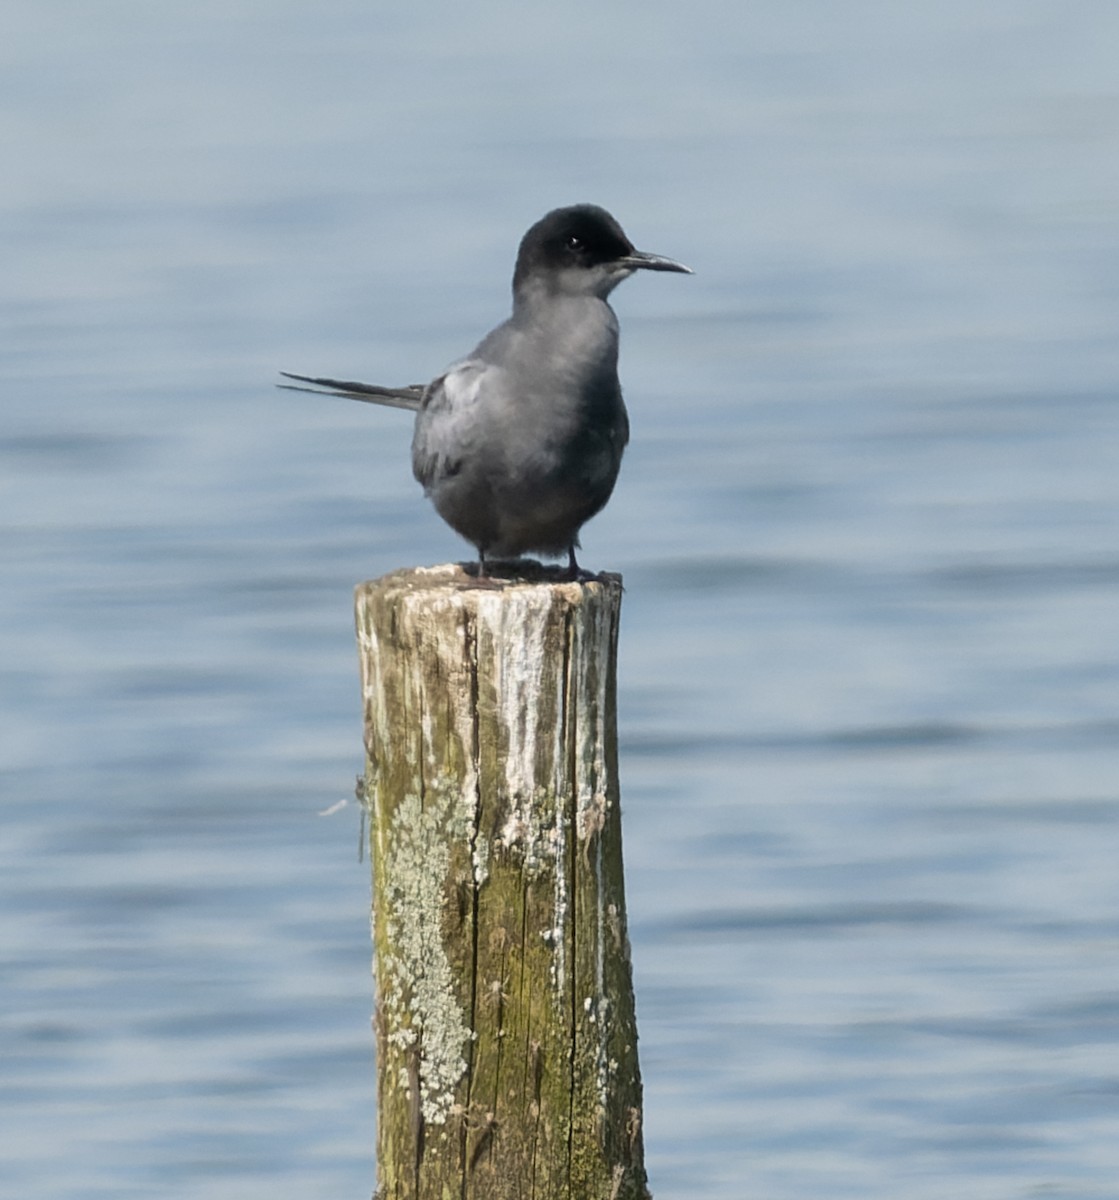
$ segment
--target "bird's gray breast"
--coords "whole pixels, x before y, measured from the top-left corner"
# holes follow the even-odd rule
[[[563,549],[576,539],[579,527],[605,504],[613,488],[628,435],[628,423],[617,376],[617,327],[613,312],[602,302],[590,306],[553,306],[548,322],[515,319],[496,329],[468,359],[452,367],[429,387],[417,417],[413,442],[413,470],[443,517],[468,539],[497,553]]]

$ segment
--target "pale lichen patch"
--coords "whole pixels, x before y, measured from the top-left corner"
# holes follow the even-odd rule
[[[489,874],[489,856],[490,850],[489,841],[483,833],[478,832],[474,838],[471,856],[474,885],[479,888],[486,882]]]
[[[450,866],[448,824],[455,824],[457,794],[429,792],[423,804],[417,795],[406,796],[394,811],[388,849],[385,925],[388,943],[382,947],[381,982],[386,1011],[401,1023],[387,1030],[387,1041],[405,1050],[418,1045],[420,1099],[424,1119],[431,1125],[443,1125],[455,1100],[454,1091],[468,1067],[463,1049],[472,1037],[454,988],[454,976],[442,941],[442,912],[444,889]]]
[[[579,803],[576,809],[576,831],[581,843],[601,833],[605,825],[609,802],[605,791],[587,789],[580,794]]]

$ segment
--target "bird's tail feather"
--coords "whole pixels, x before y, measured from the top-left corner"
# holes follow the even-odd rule
[[[343,381],[324,378],[308,377],[287,372],[280,372],[285,378],[315,386],[303,387],[287,384],[278,384],[279,388],[307,392],[313,394],[343,397],[365,402],[413,410],[418,409],[425,389],[424,385],[414,385],[398,388],[390,388],[351,381]]]

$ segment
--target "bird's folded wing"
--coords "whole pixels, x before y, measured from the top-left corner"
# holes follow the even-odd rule
[[[468,359],[454,365],[428,387],[424,396],[413,442],[413,470],[416,477],[427,490],[441,480],[458,474],[465,460],[472,456],[476,441],[484,427],[478,420],[474,411],[480,400],[499,386],[501,369],[477,359]]]

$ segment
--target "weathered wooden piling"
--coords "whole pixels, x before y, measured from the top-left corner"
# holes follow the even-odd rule
[[[616,575],[587,583],[473,581],[455,566],[400,572],[357,588],[356,613],[363,688],[377,996],[374,1022],[378,1063],[378,1194],[381,1200],[504,1200],[638,1200],[648,1195],[643,1160],[641,1091],[625,908],[617,768],[615,676],[621,581]]]

